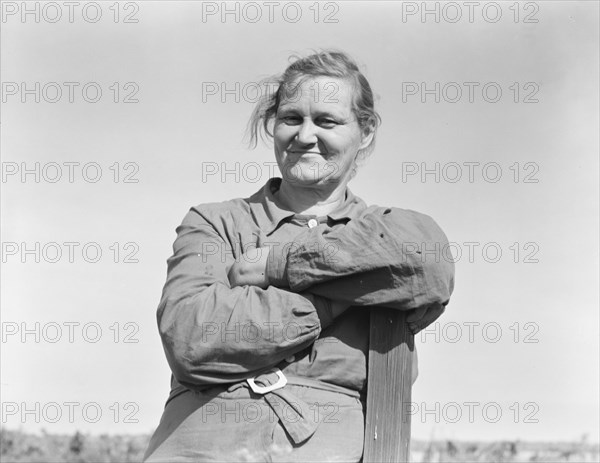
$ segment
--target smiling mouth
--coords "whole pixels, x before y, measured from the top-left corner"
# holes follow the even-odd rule
[[[287,152],[294,154],[300,155],[309,154],[321,155],[322,156],[323,154],[319,152],[309,151],[302,151],[294,150],[290,150]]]

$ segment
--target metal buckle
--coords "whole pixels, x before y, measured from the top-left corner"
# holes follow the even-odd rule
[[[252,390],[256,393],[261,394],[265,394],[274,390],[282,388],[287,384],[287,379],[284,375],[279,368],[274,368],[262,374],[258,376],[260,376],[274,372],[279,378],[277,382],[269,386],[260,386],[255,383],[255,378],[249,378],[246,380]]]

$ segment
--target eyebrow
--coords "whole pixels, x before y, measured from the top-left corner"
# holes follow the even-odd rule
[[[331,111],[321,110],[315,110],[315,117],[330,117],[345,120],[351,118],[351,115],[344,115],[340,113],[336,113]],[[292,104],[289,105],[281,104],[276,114],[282,113],[286,113],[299,112],[299,109]]]

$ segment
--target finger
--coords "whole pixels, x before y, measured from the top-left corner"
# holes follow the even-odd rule
[[[446,308],[440,304],[436,304],[426,308],[426,311],[420,319],[414,320],[409,322],[409,326],[413,329],[419,331],[430,324],[438,318],[439,318]]]
[[[445,310],[445,306],[439,306],[435,307],[431,312],[431,313],[426,314],[426,315],[422,321],[423,322],[422,324],[423,328],[429,325],[434,322],[443,314]]]
[[[411,311],[407,317],[407,322],[410,323],[415,322],[421,319],[425,314],[427,310],[426,306],[422,307],[420,307]]]
[[[436,320],[443,314],[445,310],[445,306],[440,304],[433,306],[429,307],[426,313],[423,318],[415,322],[409,323],[409,328],[413,334],[416,334],[428,326]]]

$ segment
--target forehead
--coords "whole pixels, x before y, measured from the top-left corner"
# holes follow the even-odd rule
[[[325,76],[321,76],[313,77],[309,77],[299,78],[283,87],[279,109],[292,110],[313,110],[323,112],[331,112],[349,114],[352,112],[352,105],[354,94],[354,86],[351,80]]]

